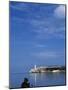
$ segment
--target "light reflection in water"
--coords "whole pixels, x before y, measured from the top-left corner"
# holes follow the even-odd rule
[[[37,73],[31,73],[30,75],[30,79],[34,81],[34,83],[30,86],[36,87],[37,83]]]
[[[46,74],[42,73],[32,73],[31,72],[30,77],[31,82],[33,82],[31,86],[35,87],[38,86],[39,86],[39,82],[42,83],[41,81],[42,81],[45,76],[46,79]]]
[[[65,83],[65,80],[64,75],[65,77],[64,73],[59,72],[59,73],[54,72],[56,73],[47,72],[49,73],[31,73],[30,76],[30,81],[32,85],[32,87],[42,86],[46,86],[51,85],[49,86],[54,85],[60,85]],[[63,77],[63,78],[62,79],[62,77]]]
[[[34,74],[35,80],[35,86],[36,86],[37,74],[36,73]]]

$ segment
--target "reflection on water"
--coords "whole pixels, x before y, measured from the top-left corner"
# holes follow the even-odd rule
[[[65,83],[65,74],[61,72],[60,74],[60,72],[56,73],[52,73],[48,72],[50,73],[36,73],[30,74],[30,82],[33,83],[34,87],[39,86],[45,86],[58,85],[64,85]]]
[[[32,73],[34,74],[30,74],[31,80],[33,79],[34,82],[33,87],[36,87],[37,83],[36,85],[37,79],[37,73]]]
[[[36,82],[37,78],[36,80],[37,76],[36,72],[34,76],[35,80],[35,85],[36,87]]]
[[[23,81],[25,77],[28,78],[29,82],[30,82],[30,86],[33,87],[46,86],[60,85],[65,85],[65,73],[63,72],[56,72],[52,73],[50,72],[48,73],[30,73],[16,74],[12,74],[10,78],[10,88],[16,88],[20,87],[20,86]]]

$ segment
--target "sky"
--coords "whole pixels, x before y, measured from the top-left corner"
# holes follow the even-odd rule
[[[10,72],[13,73],[17,73],[24,72],[22,73],[28,72],[32,67],[33,69],[34,65],[41,66],[46,66],[61,65],[65,65],[65,5],[55,4],[48,4],[32,3],[18,2],[10,1],[9,8],[9,15],[10,19],[9,23],[10,35]]]

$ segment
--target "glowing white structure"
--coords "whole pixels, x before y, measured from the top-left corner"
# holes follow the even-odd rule
[[[36,70],[36,65],[34,65],[34,69]]]

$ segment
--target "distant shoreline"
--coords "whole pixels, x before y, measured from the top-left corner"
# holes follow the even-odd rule
[[[65,66],[55,66],[47,67],[43,66],[37,67],[36,66],[29,71],[31,73],[39,73],[52,72],[65,72],[66,68]]]

